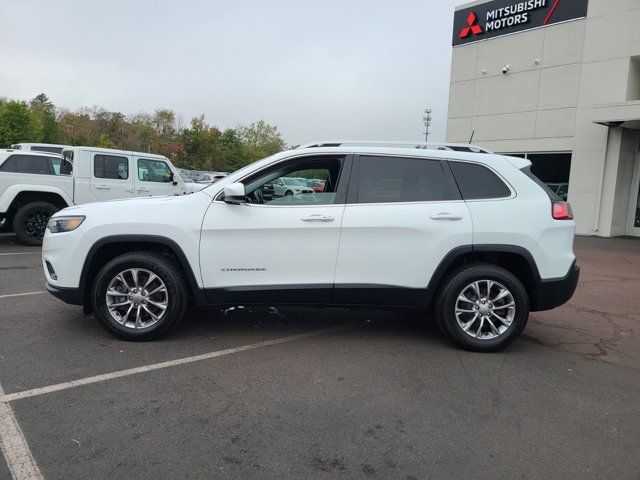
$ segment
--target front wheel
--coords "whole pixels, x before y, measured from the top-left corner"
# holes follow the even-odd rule
[[[493,265],[472,265],[458,270],[448,277],[436,305],[435,313],[440,329],[454,342],[465,349],[483,352],[491,352],[501,350],[518,338],[526,326],[529,314],[529,304],[526,292],[521,282],[507,270]]]
[[[123,339],[142,341],[157,338],[166,333],[180,322],[185,315],[188,305],[187,283],[181,268],[174,258],[155,252],[144,251],[124,254],[113,259],[102,268],[96,277],[91,294],[93,309],[102,326],[111,333]]]

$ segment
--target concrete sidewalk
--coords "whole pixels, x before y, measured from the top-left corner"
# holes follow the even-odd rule
[[[640,369],[640,240],[627,238],[608,239],[593,237],[576,237],[574,248],[581,271],[581,277],[576,293],[569,303],[559,308],[546,312],[534,312],[525,331],[528,339],[578,354],[588,358],[595,358],[616,364]]]

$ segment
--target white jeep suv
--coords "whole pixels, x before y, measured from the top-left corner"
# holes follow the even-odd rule
[[[478,351],[495,351],[508,345],[524,330],[530,311],[550,309],[565,303],[573,294],[580,274],[572,250],[574,231],[571,209],[531,173],[529,160],[496,155],[468,145],[418,146],[331,142],[279,153],[242,169],[192,195],[144,198],[74,206],[57,212],[48,224],[43,247],[43,263],[50,293],[69,303],[84,306],[85,312],[92,312],[110,333],[126,339],[143,340],[159,337],[181,321],[189,305],[272,304],[315,304],[431,307],[443,332],[459,346]],[[263,195],[263,187],[288,177],[323,179],[325,191],[283,196]]]

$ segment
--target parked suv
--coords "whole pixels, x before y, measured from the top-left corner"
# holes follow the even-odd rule
[[[579,273],[572,250],[574,231],[571,209],[531,174],[529,160],[491,154],[470,146],[450,145],[422,148],[334,142],[329,146],[312,146],[276,154],[240,170],[192,195],[128,200],[71,207],[58,212],[50,219],[43,245],[44,269],[50,293],[69,303],[84,306],[85,312],[93,312],[105,329],[124,339],[145,340],[161,336],[181,321],[189,305],[268,304],[284,303],[431,307],[443,332],[460,346],[477,351],[496,351],[514,341],[525,328],[530,311],[551,309],[566,302],[574,293]],[[263,188],[285,178],[310,177],[326,178],[324,191],[285,196],[263,195]]]

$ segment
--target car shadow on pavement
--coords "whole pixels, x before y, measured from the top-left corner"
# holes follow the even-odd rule
[[[237,306],[218,309],[192,309],[182,323],[166,337],[163,341],[183,341],[187,337],[225,334],[237,337],[248,336],[252,337],[258,332],[263,335],[283,337],[309,331],[338,327],[346,327],[338,334],[343,337],[374,338],[419,342],[445,348],[455,348],[441,333],[430,315],[422,311],[409,309],[397,311],[363,308],[353,309],[330,307],[270,306]]]

